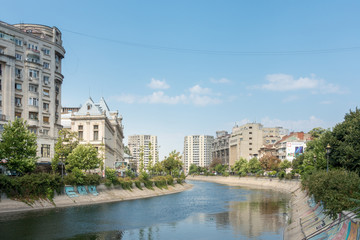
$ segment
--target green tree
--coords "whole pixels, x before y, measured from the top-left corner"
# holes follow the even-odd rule
[[[333,128],[332,135],[333,138],[329,141],[332,148],[330,155],[330,163],[336,167],[343,167],[350,171],[354,171],[360,174],[360,116],[360,110],[356,107],[355,111],[351,111],[345,115],[343,122],[338,124]]]
[[[261,170],[261,167],[260,162],[255,156],[253,159],[252,157],[249,161],[248,166],[248,171],[251,173],[256,173]]]
[[[139,159],[139,170],[141,174],[143,172],[145,167],[144,166],[144,146],[140,146]]]
[[[199,173],[199,169],[197,165],[195,164],[191,164],[189,168],[189,174],[191,175],[192,174]]]
[[[164,171],[163,165],[159,162],[156,162],[153,168],[156,175],[161,175]]]
[[[103,162],[101,158],[99,158],[97,149],[91,145],[85,145],[81,144],[76,147],[68,156],[66,168],[67,169],[72,170],[70,169],[76,168],[87,171],[100,167],[102,167]]]
[[[260,164],[263,170],[270,171],[277,171],[279,169],[279,165],[281,161],[281,160],[274,156],[270,155],[266,155],[260,158]]]
[[[150,175],[151,178],[151,174],[152,176],[154,171],[153,166],[154,166],[153,161],[152,150],[153,150],[151,142],[149,142],[148,149],[149,147],[149,151],[148,162],[147,169]]]
[[[131,152],[128,146],[124,146],[124,153],[125,153],[130,156],[132,156]]]
[[[281,162],[279,166],[280,170],[284,170],[283,171],[287,169],[287,168],[291,168],[292,165],[291,162],[286,159],[282,161]]]
[[[28,126],[26,122],[18,118],[14,120],[14,121],[4,125],[4,130],[2,134],[2,140],[0,143],[0,159],[7,159],[7,163],[4,164],[7,169],[17,171],[15,172],[23,174],[31,172],[35,169],[37,157],[36,156],[37,148],[36,135],[32,133],[28,130]]]
[[[173,172],[178,172],[182,169],[182,165],[181,156],[179,152],[176,152],[176,150],[173,150],[166,159],[162,161],[162,166],[163,164],[164,169],[168,174],[173,175]]]
[[[233,171],[239,174],[246,174],[248,171],[248,161],[244,158],[241,157],[238,161],[236,161],[233,167]]]
[[[63,129],[59,131],[59,136],[55,145],[55,154],[53,159],[52,160],[52,167],[55,172],[58,168],[58,165],[60,161],[64,164],[66,164],[66,160],[71,152],[77,147],[79,142],[78,141],[77,133],[66,129]]]
[[[216,157],[215,156],[212,160],[212,161],[209,167],[212,168],[214,168],[216,165],[221,164],[222,164],[222,162],[220,158]]]
[[[322,134],[326,132],[327,130],[324,129],[320,127],[316,127],[318,128],[314,128],[308,132],[312,135],[310,136],[314,139],[315,139],[319,138]]]

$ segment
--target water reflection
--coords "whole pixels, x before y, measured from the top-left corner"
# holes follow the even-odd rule
[[[21,213],[4,214],[0,215],[0,239],[92,239],[96,240],[111,239],[140,239],[144,240],[173,239],[264,239],[280,239],[283,227],[286,222],[286,205],[288,201],[288,195],[266,190],[254,190],[202,182],[191,182],[195,185],[191,190],[176,194],[146,199],[89,206],[76,207]]]

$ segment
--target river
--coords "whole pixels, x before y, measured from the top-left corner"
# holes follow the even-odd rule
[[[282,239],[284,226],[287,220],[287,207],[290,197],[289,195],[275,191],[234,187],[207,182],[193,181],[186,181],[195,186],[191,189],[180,193],[144,199],[93,205],[33,211],[20,213],[9,213],[0,215],[0,239],[70,239],[74,240],[87,239],[132,239],[151,240],[162,239],[166,240],[179,239],[185,240],[196,239],[261,239],[265,240],[276,239]]]

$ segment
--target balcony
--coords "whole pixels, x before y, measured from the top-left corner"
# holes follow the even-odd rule
[[[7,120],[6,115],[0,114],[0,121],[6,121]]]
[[[32,48],[27,48],[27,50],[29,50],[35,53],[41,54],[40,53],[40,51],[36,49]]]

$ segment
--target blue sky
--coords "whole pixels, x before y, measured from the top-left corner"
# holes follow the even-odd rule
[[[78,106],[86,101],[89,95],[97,102],[103,95],[112,111],[117,109],[123,116],[125,136],[136,134],[150,134],[158,136],[161,159],[173,149],[182,152],[184,136],[198,134],[215,135],[216,130],[226,130],[230,132],[235,123],[259,122],[267,126],[282,126],[295,131],[308,131],[315,127],[329,128],[342,121],[345,113],[359,105],[360,73],[360,1],[202,1],[63,1],[59,2],[45,1],[19,1],[6,1],[1,4],[0,20],[12,24],[23,22],[56,26],[62,31],[66,55],[63,61],[63,106]]]

